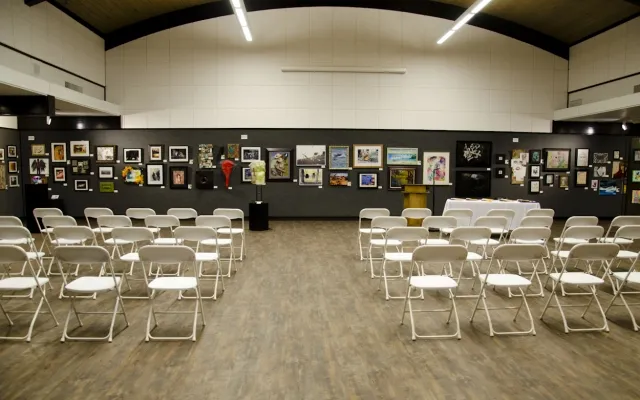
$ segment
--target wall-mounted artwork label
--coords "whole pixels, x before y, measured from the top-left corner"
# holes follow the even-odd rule
[[[519,138],[513,138],[512,141],[514,143],[518,143],[519,142]]]
[[[246,140],[248,139],[248,135],[246,134],[241,134],[241,140]]]
[[[34,141],[35,139],[35,137],[33,136],[28,136],[28,141]]]

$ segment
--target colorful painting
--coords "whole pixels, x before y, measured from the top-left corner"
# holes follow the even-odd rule
[[[349,174],[346,172],[330,172],[329,179],[329,185],[332,186],[351,186],[351,182],[349,180]]]
[[[423,152],[423,158],[424,162],[423,169],[423,184],[430,185],[450,185],[450,152]]]
[[[616,180],[600,180],[599,189],[599,195],[602,196],[615,196],[618,192],[619,191],[618,184]]]
[[[99,192],[102,193],[113,193],[115,189],[115,185],[114,182],[99,182]]]
[[[89,157],[89,145],[90,145],[89,141],[70,141],[70,156],[73,157]]]
[[[239,159],[240,157],[240,145],[238,144],[227,144],[226,153],[227,160],[228,159]]]
[[[296,166],[313,166],[322,167],[326,165],[326,145],[296,145]]]
[[[419,148],[405,148],[387,147],[387,165],[417,165],[419,162]]]
[[[456,167],[481,168],[486,168],[491,166],[491,162],[492,142],[482,141],[457,141],[456,146]]]
[[[345,170],[349,169],[350,165],[350,146],[343,145],[345,146],[329,146],[329,169],[336,170]]]
[[[162,145],[149,145],[149,160],[153,162],[156,162],[163,161],[163,150],[164,146]]]
[[[404,185],[411,184],[416,184],[417,167],[388,167],[388,190],[401,190]]]
[[[124,182],[128,184],[136,184],[140,185],[144,184],[144,176],[141,169],[135,166],[125,166],[122,171],[121,174]]]
[[[637,183],[639,183],[640,181],[640,170],[633,170],[632,173],[632,182]]]
[[[251,183],[252,181],[252,177],[251,168],[249,167],[243,167],[242,170],[242,182],[245,183]]]
[[[613,161],[612,166],[612,178],[617,179],[622,179],[626,177],[627,173],[626,163],[623,161]]]
[[[67,160],[67,150],[66,152],[67,147],[66,143],[51,143],[51,161],[55,163],[56,162],[66,162]]]
[[[576,165],[574,166],[581,168],[585,168],[589,166],[589,158],[590,150],[587,148],[578,148],[580,149],[576,149]]]
[[[214,165],[213,148],[213,144],[199,144],[198,149],[198,165],[200,169],[213,169]]]
[[[66,168],[64,167],[55,167],[53,168],[54,172],[54,181],[57,182],[65,182],[66,180]]]
[[[49,160],[45,158],[29,158],[29,173],[32,175],[38,175],[49,176]]]
[[[542,160],[542,151],[538,149],[533,149],[535,150],[529,150],[528,157],[528,163],[533,164],[541,164]]]
[[[383,166],[382,153],[383,155],[383,145],[353,145],[353,153],[354,157],[353,168],[382,168]]]
[[[640,190],[632,190],[632,203],[635,204],[640,204]]]
[[[0,163],[0,190],[6,190],[7,188],[6,172],[4,163]]]
[[[552,148],[543,150],[544,160],[544,171],[569,171],[570,167],[571,149],[555,149]]]
[[[364,189],[377,189],[378,187],[378,174],[376,173],[359,173],[358,187]]]
[[[267,178],[268,181],[290,181],[293,179],[291,162],[293,155],[293,150],[284,148],[268,148],[267,151],[268,173]]]

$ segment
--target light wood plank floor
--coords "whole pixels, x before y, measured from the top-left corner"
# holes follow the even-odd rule
[[[77,400],[92,399],[412,399],[640,399],[637,373],[640,366],[640,334],[632,332],[625,310],[619,307],[612,315],[611,333],[563,333],[559,312],[553,309],[543,323],[538,319],[544,299],[530,299],[538,335],[534,337],[489,337],[485,315],[480,313],[472,326],[468,321],[474,302],[470,299],[458,299],[463,340],[436,340],[411,342],[409,325],[400,326],[402,300],[385,301],[356,255],[356,222],[322,221],[275,221],[270,232],[248,232],[249,257],[239,265],[239,272],[227,282],[227,290],[218,301],[204,301],[208,325],[199,332],[198,342],[143,342],[148,306],[146,299],[125,301],[131,324],[127,330],[119,319],[114,343],[59,342],[62,327],[54,328],[46,314],[39,318],[32,343],[0,342],[0,400],[22,399]],[[190,330],[191,319],[187,316],[160,316],[159,334],[184,334]],[[419,314],[419,328],[434,331],[446,331],[443,315]],[[85,327],[76,333],[101,334],[108,326],[108,317],[85,317]],[[159,306],[190,309],[193,300],[176,301],[173,293],[160,294]],[[80,309],[110,308],[114,297],[101,294],[97,300],[80,301]],[[48,293],[62,324],[69,303]],[[518,302],[492,290],[487,297],[494,306]],[[497,314],[497,328],[512,328],[511,310]],[[447,305],[445,296],[429,296],[417,306]],[[574,323],[581,324],[577,308],[568,314]],[[403,284],[397,281],[391,288],[397,295],[403,291]],[[600,296],[605,304],[611,297],[608,286]],[[6,321],[0,318],[0,332],[6,333]],[[143,283],[137,282],[133,290],[144,292]],[[598,317],[592,308],[588,318],[594,320]],[[13,299],[7,306],[19,307],[19,302]],[[471,283],[467,280],[461,290],[469,290]],[[527,319],[519,318],[518,326],[525,326]],[[60,277],[55,277],[54,286],[59,289]],[[25,317],[15,319],[24,328]]]

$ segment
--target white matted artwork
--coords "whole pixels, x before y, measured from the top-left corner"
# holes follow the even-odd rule
[[[296,145],[296,166],[315,166],[322,167],[326,165],[326,145]]]
[[[526,167],[521,159],[511,159],[511,184],[523,184],[526,176]]]
[[[147,185],[152,186],[164,186],[164,164],[146,164],[146,181]]]
[[[387,165],[417,165],[419,161],[419,148],[407,148],[387,147]]]
[[[189,162],[189,146],[169,146],[169,162]]]
[[[261,148],[259,147],[241,147],[241,162],[249,162],[249,163],[257,160],[261,160]]]
[[[383,153],[383,145],[353,144],[353,168],[383,168],[383,163],[382,155]]]
[[[98,175],[100,179],[112,179],[114,176],[114,167],[110,166],[100,166],[98,170]]]
[[[70,156],[73,157],[89,157],[90,153],[89,152],[89,145],[90,145],[89,141],[70,141]]]
[[[323,169],[319,168],[300,168],[299,171],[299,186],[321,186],[323,181]]]
[[[29,158],[29,170],[30,175],[38,175],[49,176],[49,159],[43,158]]]
[[[423,152],[423,184],[430,185],[450,185],[450,152]]]

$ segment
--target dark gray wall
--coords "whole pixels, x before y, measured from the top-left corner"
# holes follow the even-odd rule
[[[18,130],[0,128],[0,147],[4,149],[5,153],[5,157],[4,164],[0,164],[0,167],[5,169],[5,173],[7,182],[7,190],[0,191],[0,215],[10,215],[19,217],[23,217],[23,198],[22,187],[18,187],[8,188],[9,181],[8,164],[9,160],[16,160],[7,157],[7,145],[14,145],[18,147],[18,156],[20,157],[20,135]],[[19,174],[19,181],[22,186],[22,174]],[[19,161],[23,158],[18,158]]]
[[[350,145],[372,143],[395,147],[417,147],[422,151],[449,151],[452,156],[452,182],[455,175],[455,149],[457,140],[484,140],[493,142],[493,153],[509,153],[513,149],[572,148],[572,159],[576,148],[589,148],[593,151],[609,152],[611,158],[615,149],[626,155],[628,148],[626,137],[485,132],[456,132],[352,130],[220,129],[179,129],[173,130],[150,129],[144,130],[46,131],[22,131],[23,175],[28,173],[27,161],[31,143],[46,143],[75,140],[90,140],[92,153],[96,145],[118,144],[118,158],[122,159],[122,148],[144,148],[144,157],[147,162],[149,144],[173,145],[189,145],[194,164],[191,169],[191,183],[197,166],[197,144],[210,143],[223,146],[227,143],[239,143],[243,146],[278,147],[295,148],[296,144]],[[51,194],[59,194],[64,200],[67,214],[81,216],[85,207],[96,206],[110,207],[117,213],[123,213],[127,207],[153,207],[159,214],[171,207],[193,207],[200,213],[209,213],[216,207],[236,207],[248,211],[248,205],[255,197],[255,186],[241,183],[241,170],[237,168],[232,177],[232,190],[225,190],[220,169],[216,170],[216,184],[220,188],[212,191],[193,190],[171,190],[167,184],[166,188],[129,186],[120,180],[116,181],[117,194],[102,194],[98,192],[97,164],[92,163],[92,170],[97,174],[89,177],[76,177],[67,172],[68,187],[50,180]],[[356,181],[359,170],[350,171],[353,187],[328,187],[328,171],[325,171],[323,188],[301,187],[296,183],[268,183],[264,190],[264,201],[269,203],[270,215],[276,217],[354,217],[364,207],[386,207],[398,214],[402,208],[402,196],[399,191],[386,191],[386,170],[379,173],[384,190],[358,190]],[[510,185],[510,179],[492,179],[492,196],[497,197],[532,199],[540,202],[543,207],[555,208],[557,216],[594,215],[607,218],[618,215],[623,211],[624,199],[622,194],[610,197],[599,196],[597,192],[570,187],[569,192],[562,189],[544,187],[544,194],[527,195],[527,187]],[[454,196],[454,186],[435,188],[435,202],[429,196],[429,207],[439,214],[447,199]],[[73,192],[73,179],[88,179],[93,192]],[[121,171],[123,164],[118,164],[115,169],[116,175]],[[240,140],[241,134],[248,134],[248,140]],[[35,136],[33,141],[27,140],[27,136]],[[417,181],[422,182],[421,169]],[[518,137],[518,144],[512,141]]]

